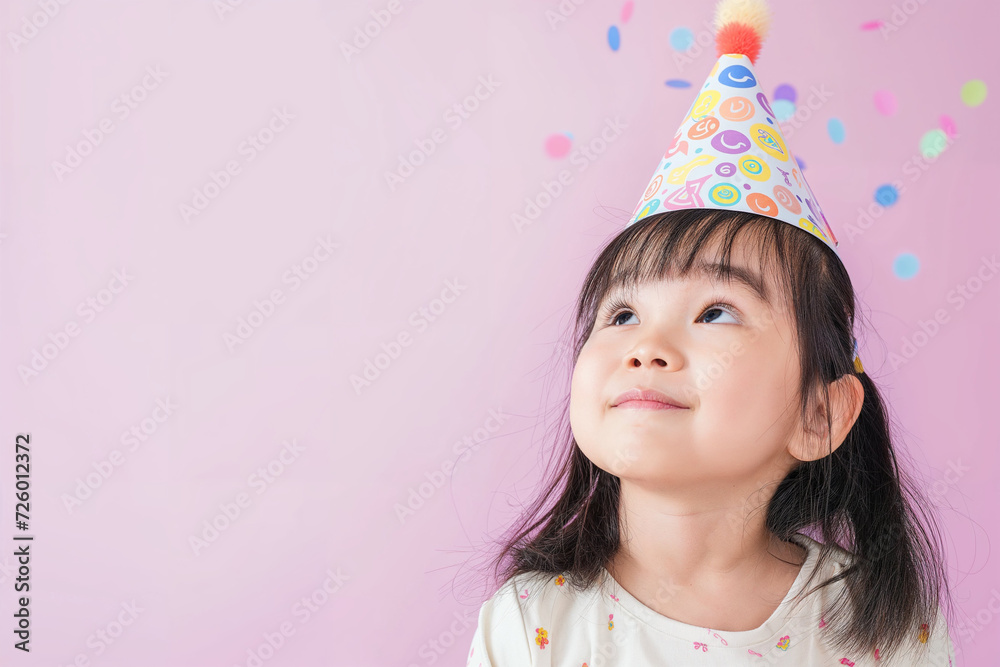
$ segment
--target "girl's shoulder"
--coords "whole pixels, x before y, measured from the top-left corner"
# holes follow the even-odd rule
[[[563,634],[560,625],[580,617],[599,598],[602,588],[603,576],[591,586],[583,589],[571,585],[568,573],[556,574],[541,572],[528,572],[511,577],[481,606],[476,631],[468,658],[468,665],[485,667],[509,665],[530,665],[546,649],[551,637]]]
[[[922,623],[912,628],[909,640],[894,656],[884,656],[879,653],[854,658],[843,664],[855,664],[859,667],[925,667],[950,667],[954,665],[956,653],[950,634],[950,627],[940,604],[933,622]],[[795,542],[800,544],[812,554],[817,576],[810,586],[815,586],[839,574],[857,560],[855,555],[834,543],[821,543],[802,533],[796,533]],[[836,598],[849,596],[845,580],[839,580],[816,594],[820,605],[824,609],[828,608]],[[825,545],[828,557],[820,564],[815,557]]]
[[[482,607],[490,613],[520,618],[528,625],[534,624],[536,619],[561,617],[579,609],[592,606],[604,591],[603,569],[601,574],[590,587],[574,586],[568,573],[555,574],[546,572],[534,572],[522,573],[510,578]]]

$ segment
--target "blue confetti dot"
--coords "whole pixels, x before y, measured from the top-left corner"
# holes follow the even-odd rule
[[[665,82],[668,87],[677,88],[687,88],[691,86],[691,83],[688,81],[680,79],[670,79]]]
[[[670,32],[669,39],[671,47],[677,51],[685,51],[691,47],[695,41],[694,33],[688,28],[684,27],[679,27]]]
[[[620,35],[619,30],[617,26],[612,25],[608,31],[608,42],[610,47],[613,51],[617,51],[620,46]]]
[[[798,166],[801,171],[805,171],[806,165],[800,158],[796,157],[796,162]],[[801,197],[800,200],[801,202]]]
[[[876,202],[885,207],[893,206],[898,199],[898,190],[892,185],[887,184],[879,187],[875,193],[875,198]]]
[[[696,154],[702,152],[703,149],[701,148],[697,148],[695,151]]]
[[[893,263],[893,271],[896,276],[901,279],[906,280],[913,278],[918,272],[920,267],[920,263],[917,257],[911,253],[902,253],[896,257]]]
[[[773,121],[768,115],[766,118],[767,122],[773,125]]]
[[[771,106],[775,116],[780,123],[787,120],[794,116],[796,109],[795,103],[785,99],[780,99],[773,102]]]
[[[842,122],[836,118],[831,118],[828,122],[827,127],[828,133],[831,139],[835,144],[839,144],[843,142],[845,138],[845,130]]]

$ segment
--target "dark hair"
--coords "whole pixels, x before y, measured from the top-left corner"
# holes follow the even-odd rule
[[[870,653],[877,647],[884,658],[913,638],[920,623],[927,623],[933,633],[941,596],[947,591],[943,552],[934,517],[924,510],[925,497],[896,459],[887,408],[869,374],[856,372],[854,365],[855,294],[847,271],[835,253],[816,238],[782,221],[739,211],[692,209],[657,213],[624,228],[599,255],[587,275],[578,300],[571,343],[563,350],[572,354],[567,370],[572,370],[593,326],[597,309],[612,286],[636,284],[688,271],[710,241],[721,238],[718,262],[728,268],[734,240],[742,233],[761,260],[761,268],[779,283],[794,319],[801,367],[800,403],[804,424],[819,403],[826,407],[828,437],[831,429],[828,384],[847,374],[857,374],[865,392],[861,412],[842,445],[819,460],[800,462],[778,485],[766,507],[765,528],[778,538],[789,542],[796,532],[810,533],[821,545],[818,566],[841,548],[850,554],[850,563],[840,574],[817,585],[809,593],[844,579],[844,592],[824,613],[828,641],[840,650]],[[579,591],[593,585],[620,546],[620,479],[592,463],[578,447],[568,421],[568,396],[560,413],[556,443],[547,471],[554,471],[535,500],[502,539],[500,552],[492,562],[499,582],[526,573],[568,573],[567,581]]]

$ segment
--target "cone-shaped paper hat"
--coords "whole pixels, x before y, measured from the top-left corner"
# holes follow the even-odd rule
[[[633,213],[628,225],[655,213],[686,208],[703,208],[744,211],[782,220],[798,227],[817,237],[836,252],[838,242],[784,137],[768,100],[752,67],[768,25],[767,7],[762,1],[722,0],[716,14],[718,60],[688,111]]]

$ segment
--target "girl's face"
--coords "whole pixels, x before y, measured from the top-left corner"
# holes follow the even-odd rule
[[[729,283],[693,269],[687,276],[640,285],[632,298],[620,291],[611,291],[602,302],[595,324],[575,366],[571,386],[570,417],[574,437],[584,454],[600,468],[619,477],[677,488],[714,481],[728,489],[740,481],[774,479],[774,468],[788,471],[796,462],[786,449],[792,439],[799,436],[799,363],[793,325],[776,283],[760,274],[758,262],[735,244],[731,262],[735,274],[748,277],[765,290],[766,298],[736,277]],[[619,396],[632,388],[656,390],[677,400],[683,409],[642,409],[643,403],[616,404]]]

